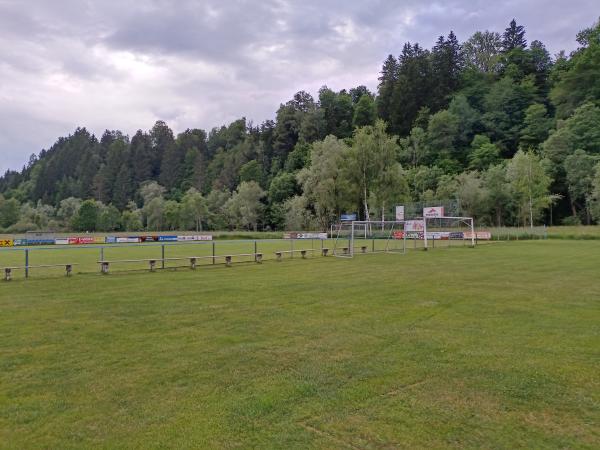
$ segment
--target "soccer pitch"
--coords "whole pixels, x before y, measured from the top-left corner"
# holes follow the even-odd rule
[[[190,270],[61,276],[0,283],[0,448],[456,448],[598,448],[600,440],[600,241],[524,241],[399,254],[370,254],[349,259],[321,257],[225,267],[221,265]]]

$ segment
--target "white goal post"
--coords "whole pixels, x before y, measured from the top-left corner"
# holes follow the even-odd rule
[[[334,238],[333,255],[339,257],[353,258],[356,253],[400,253],[404,254],[406,251],[406,236],[404,230],[404,221],[350,221],[346,222],[340,222],[336,228]]]

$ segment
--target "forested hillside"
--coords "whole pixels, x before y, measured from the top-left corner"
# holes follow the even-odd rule
[[[439,37],[433,48],[427,49],[416,43],[406,43],[398,55],[391,55],[383,62],[376,94],[361,86],[337,92],[323,86],[315,99],[303,90],[277,109],[276,118],[257,125],[242,119],[213,130],[189,129],[175,136],[167,124],[159,120],[151,129],[128,136],[118,131],[106,131],[99,139],[81,127],[31,158],[22,171],[8,171],[0,180],[0,229],[9,232],[76,229],[84,231],[198,229],[311,229],[328,227],[342,212],[354,212],[377,220],[397,203],[459,199],[464,214],[473,215],[480,224],[526,226],[537,223],[591,223],[600,221],[600,22],[576,35],[579,48],[571,54],[550,55],[541,41],[527,42],[526,30],[513,20],[503,32],[478,31],[462,43],[454,33]]]

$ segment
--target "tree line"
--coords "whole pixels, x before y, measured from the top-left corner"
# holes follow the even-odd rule
[[[147,132],[140,130],[131,137],[108,129],[99,139],[82,127],[31,158],[21,171],[7,171],[0,179],[0,228],[10,233],[40,229],[89,231],[203,229],[324,229],[344,212],[358,212],[361,217],[377,220],[389,214],[394,205],[414,201],[434,203],[443,199],[459,200],[464,213],[490,225],[575,224],[600,222],[600,22],[577,33],[578,49],[567,55],[562,52],[552,58],[541,41],[527,42],[525,28],[513,20],[503,32],[480,31],[461,43],[453,32],[439,38],[431,49],[407,42],[398,56],[390,55],[383,62],[376,94],[361,86],[336,92],[324,85],[316,98],[301,90],[277,110],[276,118],[255,126],[243,118],[209,131],[191,128],[177,135],[161,120]]]

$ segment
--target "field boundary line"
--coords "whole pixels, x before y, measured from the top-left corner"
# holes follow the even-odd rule
[[[327,438],[345,447],[351,448],[357,450],[361,450],[364,448],[355,445],[340,438],[331,433],[321,430],[313,426],[301,421],[302,422],[298,422],[300,426],[309,431],[320,436]]]

